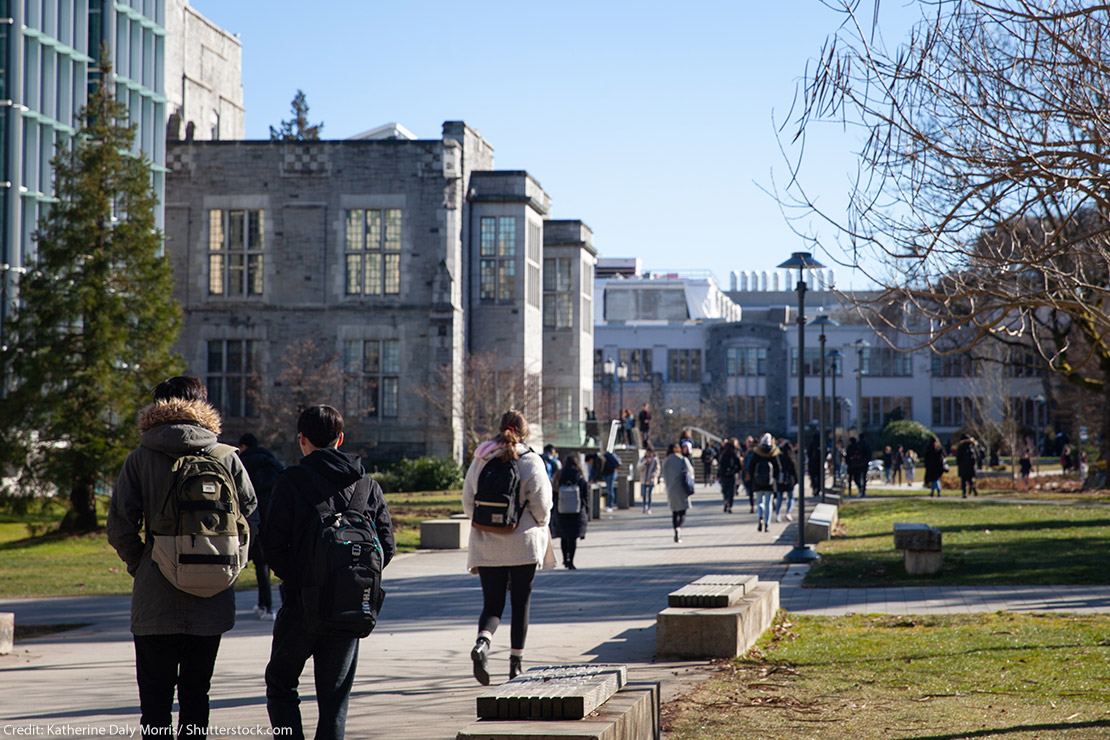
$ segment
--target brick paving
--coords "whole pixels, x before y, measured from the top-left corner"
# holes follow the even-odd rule
[[[647,517],[637,508],[616,512],[590,524],[588,538],[579,544],[576,569],[537,573],[525,665],[592,662],[627,664],[630,681],[662,681],[665,699],[705,676],[705,661],[655,662],[655,614],[666,607],[668,593],[707,574],[756,574],[762,580],[779,580],[782,608],[801,614],[891,613],[898,614],[992,612],[997,610],[1110,612],[1110,587],[922,587],[854,589],[801,589],[805,566],[787,566],[781,560],[797,540],[794,524],[772,523],[769,532],[757,532],[745,501],[738,501],[733,514],[723,514],[717,492],[700,485],[680,544],[673,543],[669,512],[660,507]],[[348,737],[400,740],[446,740],[475,718],[475,699],[483,689],[472,677],[468,654],[475,636],[480,597],[477,578],[465,572],[466,551],[440,551],[400,555],[386,572],[387,601],[377,631],[363,642],[348,720]],[[68,599],[0,600],[0,611],[15,611],[17,623],[87,622],[90,626],[17,644],[14,654],[0,657],[0,729],[71,725],[74,737],[88,735],[87,727],[137,727],[138,711],[126,596]],[[239,592],[239,624],[223,638],[211,690],[213,724],[241,734],[268,726],[262,676],[268,656],[272,624],[253,619],[254,592]],[[495,682],[508,678],[508,623],[496,634],[490,660]],[[302,706],[307,728],[315,724],[315,704],[310,671],[302,679]]]

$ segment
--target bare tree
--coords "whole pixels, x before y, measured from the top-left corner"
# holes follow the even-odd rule
[[[301,456],[295,440],[296,424],[301,412],[310,405],[322,403],[343,407],[344,378],[338,353],[325,351],[310,337],[291,342],[282,354],[282,367],[271,388],[263,389],[260,380],[256,378],[252,384],[260,419],[258,435],[265,443],[284,454],[287,460],[296,460]]]
[[[874,325],[893,327],[917,339],[917,346],[936,345],[946,336],[960,336],[960,352],[990,339],[1035,349],[1061,378],[1110,402],[1110,218],[1110,6],[1078,0],[940,0],[921,4],[922,17],[904,42],[891,51],[877,41],[870,20],[857,18],[855,0],[843,1],[844,23],[808,71],[796,102],[793,148],[785,147],[792,176],[779,198],[786,208],[823,218],[835,228],[836,242],[819,244],[833,260],[861,270],[885,289],[875,302],[860,307]],[[805,139],[816,124],[835,121],[863,134],[858,167],[844,214],[823,210],[806,189],[802,167]],[[1110,444],[1110,414],[1103,414],[1104,445]]]

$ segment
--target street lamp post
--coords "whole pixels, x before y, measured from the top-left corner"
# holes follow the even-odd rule
[[[851,345],[857,349],[856,387],[856,436],[858,440],[861,435],[862,429],[861,423],[863,409],[862,400],[862,373],[863,365],[862,360],[864,350],[870,347],[870,343],[863,339],[858,339]]]
[[[798,281],[796,287],[798,295],[798,395],[797,399],[798,469],[799,506],[797,527],[798,531],[798,542],[796,547],[786,554],[783,561],[791,563],[807,563],[818,559],[819,555],[805,544],[805,448],[803,442],[803,404],[805,396],[804,337],[805,321],[804,300],[807,287],[804,277],[804,270],[821,268],[825,267],[815,260],[809,252],[794,252],[790,259],[777,267],[798,270]]]
[[[623,425],[624,421],[623,415],[624,411],[623,388],[625,381],[628,376],[628,364],[622,360],[616,367],[616,374],[619,385],[619,396],[620,400],[618,414],[620,414],[620,419],[622,434],[624,429]],[[625,440],[626,444],[631,444],[630,431],[628,436]]]
[[[826,337],[825,330],[827,326],[838,326],[838,322],[825,315],[821,315],[809,323],[820,327],[819,343],[820,347],[820,378],[821,404],[819,422],[819,461],[817,481],[818,490],[814,493],[820,493],[823,501],[825,472],[824,465],[827,441],[826,430],[827,407],[825,378],[826,380]]]
[[[609,416],[610,422],[613,418],[613,402],[612,392],[613,376],[616,366],[616,364],[610,355],[603,363],[603,376],[606,380],[608,384],[610,413]]]
[[[1046,399],[1044,395],[1039,394],[1030,399],[1043,410],[1045,419],[1045,425],[1040,425],[1040,415],[1035,406],[1034,421],[1034,456],[1035,472],[1039,477],[1039,458],[1041,454],[1041,450],[1039,438],[1043,432],[1043,428],[1047,425],[1047,410],[1045,404]]]
[[[832,389],[831,418],[830,422],[831,426],[831,440],[834,452],[833,455],[834,464],[833,475],[833,483],[835,488],[838,473],[835,450],[837,423],[837,417],[840,416],[840,409],[838,402],[836,387],[837,368],[841,365],[843,354],[837,349],[833,349],[828,353],[827,358],[832,361],[831,375]]]

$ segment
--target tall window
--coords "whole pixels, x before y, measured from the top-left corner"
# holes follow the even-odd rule
[[[564,329],[573,327],[573,306],[574,296],[572,288],[572,260],[568,258],[549,258],[543,260],[543,326],[548,329]]]
[[[540,276],[542,244],[542,229],[540,225],[532,221],[527,221],[526,268],[526,302],[537,309],[541,309],[541,281]]]
[[[975,401],[972,397],[932,397],[932,404],[932,426],[949,426],[958,427],[971,420],[977,420],[978,416]]]
[[[805,350],[805,372],[808,377],[817,377],[821,376],[820,348],[807,348]],[[842,365],[841,358],[835,358],[827,361],[825,372],[826,376],[842,376]],[[796,347],[791,349],[791,375],[796,377],[798,365],[798,351]]]
[[[516,298],[515,282],[516,260],[516,218],[511,216],[481,217],[480,222],[480,250],[479,279],[480,301],[487,302],[512,301]]]
[[[346,211],[345,257],[346,263],[346,295],[398,295],[400,291],[400,262],[402,213],[400,209],[354,209]]]
[[[652,373],[652,349],[619,349],[619,361],[625,362],[628,368],[628,374],[627,381],[632,382],[650,382]]]
[[[593,334],[593,328],[593,267],[585,264],[581,265],[582,273],[581,325],[584,332],[588,334]]]
[[[862,397],[861,402],[860,418],[863,425],[868,426],[879,426],[884,424],[888,417],[896,412],[900,412],[900,418],[908,420],[912,419],[912,397]]]
[[[766,400],[765,396],[728,396],[727,401],[727,412],[729,421],[739,424],[763,424],[767,422]]]
[[[210,403],[222,412],[223,416],[230,418],[257,417],[257,380],[259,369],[258,354],[261,342],[253,340],[210,340],[207,344],[207,375],[206,382]]]
[[[979,366],[968,353],[963,353],[948,355],[932,354],[932,377],[973,377],[979,375]]]
[[[376,418],[390,418],[398,416],[398,397],[400,366],[400,344],[398,340],[355,340],[344,342],[343,356],[344,362],[344,413],[354,416]]]
[[[690,383],[700,383],[702,379],[701,362],[701,350],[697,349],[668,349],[669,382]]]
[[[246,296],[263,295],[264,218],[264,210],[209,210],[209,295]]]
[[[727,375],[732,376],[766,376],[767,354],[766,348],[754,348],[732,347],[727,349],[726,363]]]
[[[1025,351],[1015,348],[1011,348],[1007,365],[1010,377],[1044,377],[1047,372],[1047,362],[1038,354],[1032,351]]]
[[[907,377],[912,376],[912,355],[907,352],[902,352],[890,347],[874,347],[863,350],[862,357],[863,362],[861,371],[864,376],[877,377]]]

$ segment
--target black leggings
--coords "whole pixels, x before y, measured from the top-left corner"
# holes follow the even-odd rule
[[[684,523],[686,512],[686,510],[682,510],[680,511],[672,511],[672,523],[674,528],[677,529],[682,527]]]
[[[511,592],[511,648],[520,650],[524,648],[528,627],[532,584],[537,564],[513,566],[478,567],[483,594],[483,607],[479,620],[478,631],[487,631],[492,634],[499,626],[504,608],[506,591]]]
[[[576,551],[577,537],[572,536],[570,537],[563,537],[560,539],[561,547],[561,551],[563,555],[564,563],[568,562],[572,562]]]

